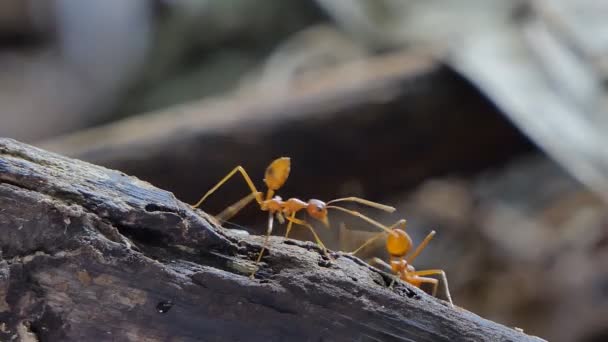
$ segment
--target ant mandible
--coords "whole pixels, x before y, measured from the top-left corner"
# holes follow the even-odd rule
[[[433,285],[432,295],[436,296],[439,283],[438,279],[426,277],[430,275],[438,275],[444,285],[445,294],[449,303],[453,306],[453,304],[448,286],[447,278],[444,271],[440,269],[429,269],[416,271],[412,264],[413,262],[435,235],[435,230],[431,231],[412,253],[408,257],[407,255],[413,246],[412,238],[405,232],[406,220],[403,219],[398,221],[393,225],[389,227],[390,231],[384,231],[369,239],[352,253],[354,255],[374,241],[385,234],[387,234],[386,243],[386,248],[390,256],[390,264],[378,258],[373,258],[371,261],[376,264],[379,264],[395,273],[402,280],[416,287],[420,288],[423,283],[429,283]],[[394,285],[394,278],[389,287]]]
[[[213,193],[238,172],[242,175],[250,189],[251,193],[227,208],[215,217],[221,221],[226,221],[236,214],[255,198],[261,210],[268,212],[268,224],[263,246],[255,263],[256,267],[250,276],[253,278],[266,248],[273,229],[273,224],[275,217],[282,224],[288,221],[285,237],[287,238],[294,224],[303,226],[309,229],[313,235],[316,242],[326,254],[326,248],[312,226],[304,220],[295,217],[298,212],[305,209],[309,216],[321,222],[329,228],[329,221],[327,215],[328,208],[338,210],[360,218],[388,232],[388,228],[358,212],[331,204],[346,201],[354,202],[389,212],[394,212],[396,208],[356,197],[350,197],[340,198],[325,202],[315,199],[311,199],[307,202],[294,198],[283,201],[281,197],[275,196],[275,192],[284,185],[289,175],[291,163],[289,157],[280,157],[275,160],[266,168],[264,182],[267,188],[265,198],[262,192],[258,191],[248,174],[242,166],[237,166],[222,179],[212,188],[192,207],[197,208]]]

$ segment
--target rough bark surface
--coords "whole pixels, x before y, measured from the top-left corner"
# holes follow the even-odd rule
[[[419,290],[400,283],[392,290],[388,288],[389,276],[368,266],[358,259],[337,252],[328,259],[311,243],[271,237],[270,249],[255,280],[246,276],[261,245],[262,238],[217,227],[205,213],[193,210],[169,193],[122,173],[53,154],[7,139],[0,139],[0,340],[47,341],[257,341],[281,340],[304,341],[536,341],[540,339],[484,319],[458,307],[453,308]]]

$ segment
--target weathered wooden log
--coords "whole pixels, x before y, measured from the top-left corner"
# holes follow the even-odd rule
[[[340,253],[332,253],[332,258],[326,257],[311,243],[272,237],[269,251],[255,280],[247,277],[263,239],[215,226],[205,213],[193,210],[169,193],[122,173],[53,154],[7,139],[0,139],[0,340],[47,341],[267,341],[536,341],[540,339],[484,319],[457,307],[453,308],[415,288],[401,283],[389,290],[390,276],[368,266],[356,258]]]

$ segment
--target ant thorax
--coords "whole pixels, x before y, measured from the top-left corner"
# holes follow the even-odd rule
[[[283,212],[288,216],[293,213],[297,212],[301,210],[307,206],[306,202],[296,198],[289,198],[288,200],[283,203]]]
[[[281,212],[283,211],[284,203],[281,197],[280,196],[276,196],[271,199],[266,200],[261,203],[261,209],[265,211],[268,211],[273,213],[277,212]]]

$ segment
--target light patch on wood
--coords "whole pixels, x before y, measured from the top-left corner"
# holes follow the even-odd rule
[[[57,290],[65,293],[66,292],[69,290],[69,283],[66,281],[59,283],[56,284],[56,288]]]
[[[130,309],[134,308],[136,306],[145,304],[147,301],[147,296],[146,292],[138,289],[130,288],[125,289],[121,289],[120,291],[115,291],[110,294],[113,302],[120,303],[126,306]]]
[[[10,307],[6,301],[6,288],[2,287],[1,289],[0,287],[0,313],[3,312],[9,311],[10,309]]]
[[[98,276],[93,278],[93,283],[97,285],[104,286],[111,286],[114,282],[113,277],[106,274],[102,274]]]
[[[17,327],[17,332],[19,339],[19,341],[24,342],[39,342],[39,341],[35,334],[32,333],[30,329],[24,322],[20,322]]]
[[[126,287],[121,281],[112,276],[105,274],[93,278],[92,282],[95,284],[103,287],[103,292],[102,296],[107,296],[110,302],[122,304],[130,308],[132,308],[138,305],[144,305],[147,301],[147,296],[146,292],[138,289]]]
[[[21,297],[18,302],[17,306],[15,306],[19,308],[19,316],[23,316],[27,315],[27,308],[31,307],[35,302],[36,300],[36,296],[30,291],[26,291]]]
[[[229,263],[228,261],[228,266],[232,269],[242,274],[249,274],[256,269],[256,267],[253,263],[249,263],[236,261],[230,261]]]
[[[166,339],[159,336],[152,335],[151,331],[145,331],[138,327],[134,326],[124,327],[125,336],[127,341],[140,342],[150,342],[165,341]]]
[[[79,271],[77,274],[77,276],[79,280],[83,285],[88,286],[90,285],[92,281],[91,277],[86,270],[82,270],[84,271]]]
[[[192,254],[195,254],[199,252],[195,249],[191,247],[180,245],[172,245],[172,247],[175,247],[182,251]]]
[[[28,255],[22,258],[22,262],[24,263],[28,263],[32,261],[35,258],[39,256],[49,256],[49,255],[41,251],[36,251],[35,253]]]

